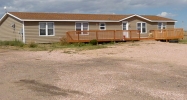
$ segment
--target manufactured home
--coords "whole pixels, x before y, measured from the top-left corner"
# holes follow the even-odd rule
[[[176,20],[171,19],[154,15],[142,15],[132,14],[128,15],[106,14],[82,14],[60,13],[55,13],[23,12],[8,12],[4,14],[4,15],[0,20],[0,39],[1,41],[8,40],[14,40],[16,39],[24,42],[25,43],[33,42],[40,43],[46,43],[59,42],[60,37],[65,37],[67,32],[72,31],[83,31],[78,34],[84,36],[90,36],[89,32],[83,32],[86,31],[94,31],[98,30],[102,31],[113,30],[138,30],[140,34],[141,37],[148,37],[150,30],[164,29],[168,29],[175,28],[175,24]],[[123,32],[124,37],[129,37],[128,32]]]

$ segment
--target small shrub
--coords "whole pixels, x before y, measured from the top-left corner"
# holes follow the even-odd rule
[[[60,40],[61,45],[65,45],[68,44],[66,37],[61,37]]]
[[[85,46],[87,44],[83,43],[78,43],[78,46]]]
[[[98,41],[95,39],[93,40],[92,41],[91,39],[90,44],[95,45],[97,45]]]
[[[75,47],[79,47],[86,46],[86,43],[85,43],[79,42],[81,43],[73,43],[69,46]]]
[[[110,44],[115,44],[115,41],[110,41]]]
[[[29,45],[30,48],[35,48],[39,45],[37,44],[33,42],[32,41]]]

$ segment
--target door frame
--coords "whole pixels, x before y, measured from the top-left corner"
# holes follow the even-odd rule
[[[122,30],[125,30],[123,28],[123,24],[126,23],[126,30],[129,30],[129,25],[128,21],[122,21]],[[123,32],[123,36],[124,34],[126,38],[129,38],[129,33],[127,32]]]

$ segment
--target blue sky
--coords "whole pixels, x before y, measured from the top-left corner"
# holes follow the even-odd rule
[[[4,6],[6,6],[8,12],[36,12],[47,12],[74,13],[96,13],[101,14],[99,13],[111,14],[115,13],[116,14],[130,14],[151,15],[157,15],[170,18],[177,20],[176,27],[181,28],[185,28],[183,29],[187,30],[187,0],[0,0],[0,14],[1,18],[5,13]]]

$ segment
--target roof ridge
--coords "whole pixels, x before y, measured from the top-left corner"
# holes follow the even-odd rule
[[[114,15],[121,16],[119,15],[124,16],[128,16],[133,15],[135,14],[113,14],[107,13],[109,14],[105,13],[107,14],[95,13],[96,14],[92,13],[78,13],[64,12],[7,12],[10,13],[31,13],[44,14],[71,14],[84,15]]]

